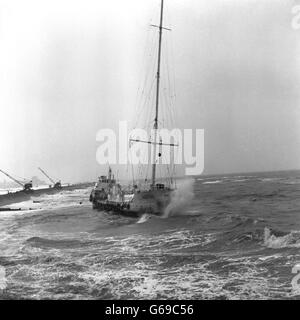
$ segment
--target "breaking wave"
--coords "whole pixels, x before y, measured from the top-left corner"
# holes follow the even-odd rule
[[[264,245],[268,247],[269,248],[277,249],[282,248],[300,248],[300,231],[291,231],[291,232],[284,235],[277,235],[268,228],[266,227],[264,230]]]
[[[153,215],[149,214],[145,213],[146,214],[143,214],[137,222],[138,223],[144,223],[149,220],[152,216]]]
[[[214,181],[208,181],[201,183],[204,184],[216,184],[224,182],[221,180],[216,180]]]

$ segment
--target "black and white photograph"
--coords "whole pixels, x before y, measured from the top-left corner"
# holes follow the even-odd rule
[[[109,306],[98,314],[108,316],[195,315],[194,305],[184,301],[223,300],[300,300],[300,0],[0,0],[0,300],[106,300]],[[162,301],[143,311],[139,306],[123,307],[117,303],[121,301]],[[176,299],[176,305],[165,304]]]

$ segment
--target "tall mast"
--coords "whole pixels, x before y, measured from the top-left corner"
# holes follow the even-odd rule
[[[156,78],[156,107],[155,111],[154,128],[153,126],[154,132],[153,158],[152,171],[152,187],[156,186],[155,185],[156,173],[156,142],[157,138],[158,120],[159,97],[160,74],[161,53],[162,32],[163,26],[163,8],[164,0],[161,0],[160,25],[159,23],[159,36],[158,57],[157,73]]]

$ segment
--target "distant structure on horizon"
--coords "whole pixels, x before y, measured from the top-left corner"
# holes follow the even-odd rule
[[[6,189],[20,187],[18,184],[12,181],[7,180],[3,179],[4,180],[0,181],[0,188],[2,189]],[[46,185],[48,185],[45,181],[40,179],[36,176],[34,176],[31,178],[33,186]]]

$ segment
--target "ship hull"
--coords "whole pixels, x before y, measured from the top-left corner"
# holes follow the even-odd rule
[[[136,211],[129,208],[131,207],[123,206],[120,204],[114,202],[108,201],[95,200],[93,203],[93,209],[96,209],[100,211],[104,211],[108,213],[115,214],[120,214],[126,216],[134,217],[138,217],[142,214],[138,211]]]
[[[137,217],[145,213],[149,214],[158,215],[163,215],[167,207],[171,201],[171,190],[166,189],[164,190],[153,190],[135,193],[131,201],[127,202],[113,201],[98,199],[93,199],[93,208],[96,209],[114,214],[119,214],[127,216],[135,216]]]

